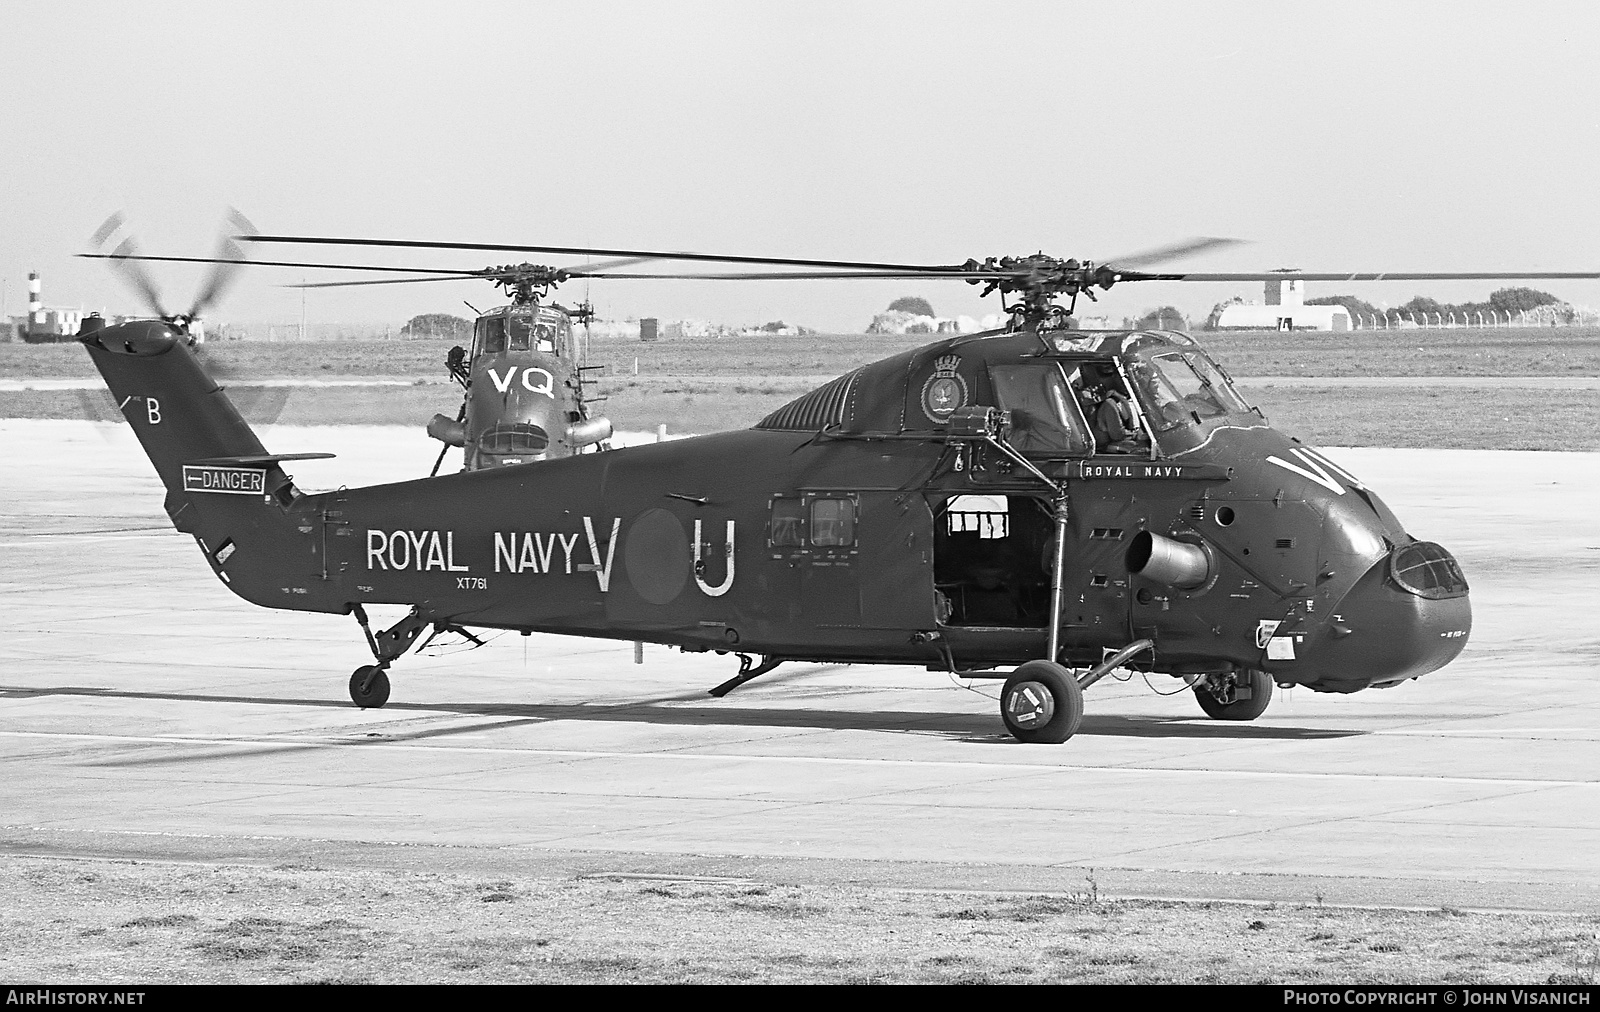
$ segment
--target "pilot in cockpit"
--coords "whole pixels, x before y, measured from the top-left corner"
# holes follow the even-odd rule
[[[1103,453],[1135,453],[1148,448],[1148,441],[1138,421],[1136,413],[1119,377],[1112,367],[1088,365],[1080,373],[1079,397],[1085,417],[1089,420],[1097,445],[1097,451]]]

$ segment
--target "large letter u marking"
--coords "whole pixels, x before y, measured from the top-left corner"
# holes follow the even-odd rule
[[[722,582],[715,586],[708,585],[703,578],[705,568],[702,558],[704,547],[702,536],[702,521],[697,518],[694,522],[694,575],[696,583],[700,590],[709,596],[715,597],[722,596],[730,589],[735,575],[734,543],[735,537],[735,520],[726,521],[726,533],[724,551],[726,566]]]

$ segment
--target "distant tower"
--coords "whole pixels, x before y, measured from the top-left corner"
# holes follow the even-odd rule
[[[1302,279],[1276,279],[1265,282],[1265,304],[1273,306],[1299,306],[1303,304],[1304,289]]]
[[[35,325],[43,325],[44,319],[41,290],[41,282],[39,274],[35,271],[28,274],[29,291],[29,307],[28,311],[30,328]]]

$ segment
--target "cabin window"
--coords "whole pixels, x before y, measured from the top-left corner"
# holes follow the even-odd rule
[[[505,319],[501,317],[481,318],[477,321],[477,353],[482,354],[500,354],[506,351]]]
[[[804,541],[804,506],[799,499],[773,499],[771,507],[771,516],[769,528],[769,547],[800,547]]]
[[[855,504],[851,499],[829,498],[819,498],[811,501],[810,516],[810,529],[811,543],[818,547],[848,547],[854,544]]]
[[[1012,431],[1008,441],[1020,452],[1031,455],[1087,455],[1090,447],[1087,427],[1070,392],[1060,366],[1052,363],[1017,365],[991,365],[989,371],[997,406],[1012,413]]]
[[[992,495],[962,495],[951,498],[947,504],[947,530],[948,534],[975,533],[979,539],[1005,539],[1009,533],[1009,503],[1007,497]]]

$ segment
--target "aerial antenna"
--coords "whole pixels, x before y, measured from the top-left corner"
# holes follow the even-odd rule
[[[582,344],[580,345],[578,358],[580,367],[586,364],[591,340],[591,321],[594,315],[591,294],[592,280],[586,277],[583,305],[583,324],[584,332]],[[585,267],[589,268],[590,258],[585,256]]]

